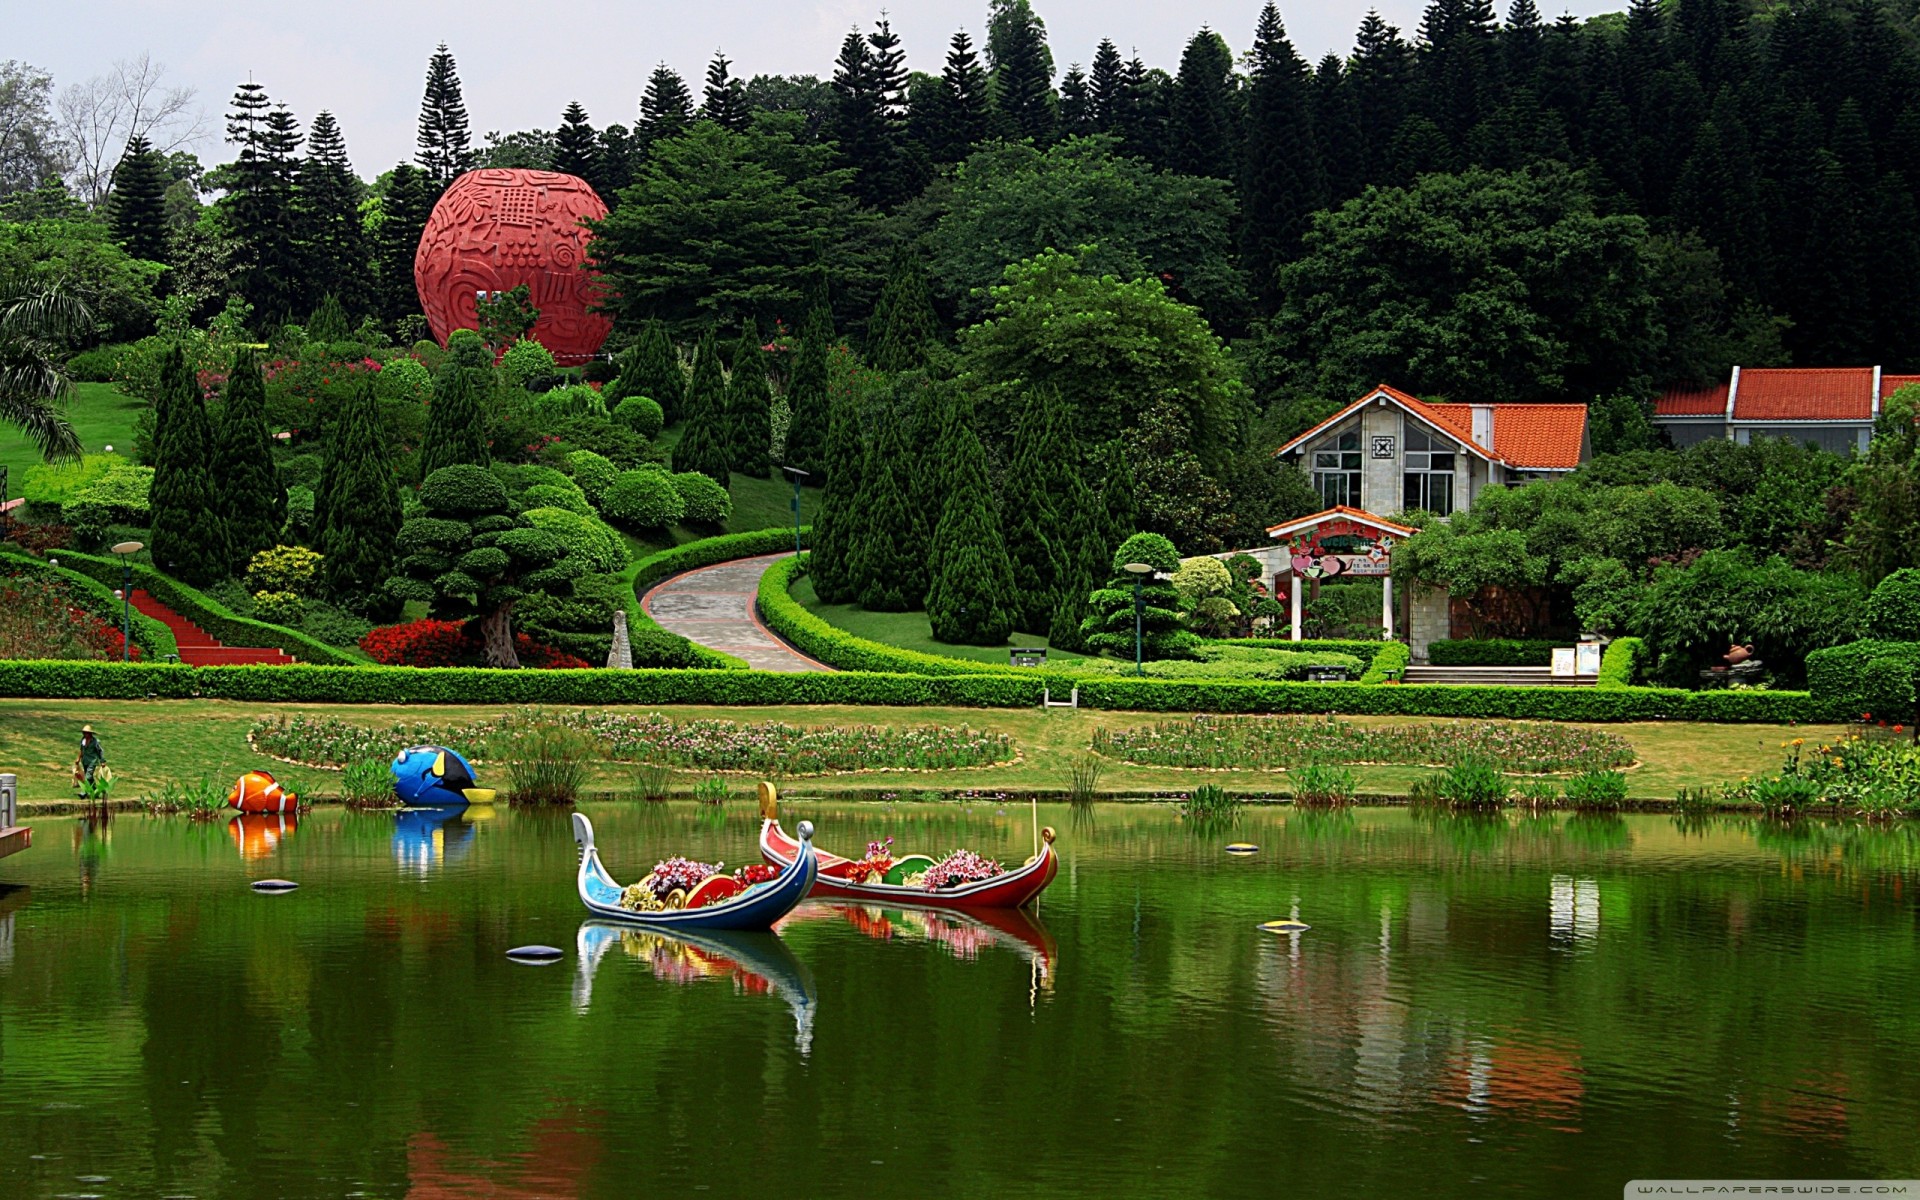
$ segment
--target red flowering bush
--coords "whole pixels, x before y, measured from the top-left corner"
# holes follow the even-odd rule
[[[484,665],[484,648],[476,625],[464,622],[425,619],[404,624],[376,627],[361,639],[360,647],[382,665],[432,667]],[[534,669],[585,669],[590,664],[572,655],[534,641],[523,633],[515,634],[516,651],[523,667]]]
[[[743,867],[733,873],[733,878],[745,888],[774,880],[780,875],[777,869],[765,863],[754,863]]]
[[[124,647],[122,630],[83,608],[64,586],[44,580],[0,577],[0,659],[68,659],[119,660]],[[132,659],[139,660],[142,654],[140,645],[131,646]]]

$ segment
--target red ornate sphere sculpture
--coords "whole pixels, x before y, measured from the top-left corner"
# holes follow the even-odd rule
[[[416,288],[434,339],[444,346],[453,329],[477,329],[476,294],[505,291],[525,283],[540,315],[530,334],[563,365],[574,365],[596,355],[611,329],[611,320],[589,310],[596,297],[595,275],[586,266],[589,233],[579,222],[604,217],[608,210],[590,186],[579,177],[551,171],[489,168],[469,172],[456,179],[436,204],[415,253]]]

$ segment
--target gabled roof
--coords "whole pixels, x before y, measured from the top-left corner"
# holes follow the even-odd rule
[[[1658,417],[1713,417],[1725,420],[1730,385],[1723,383],[1712,387],[1671,389],[1655,400],[1654,415]]]
[[[1268,528],[1269,536],[1275,538],[1287,537],[1335,520],[1364,526],[1392,536],[1408,537],[1417,532],[1415,528],[1392,522],[1360,509],[1342,505],[1305,517]]]
[[[1735,420],[1789,421],[1794,420],[1872,420],[1876,406],[1875,379],[1878,372],[1872,367],[1852,368],[1757,368],[1740,370],[1734,394],[1733,416]]]
[[[1291,452],[1368,404],[1384,398],[1412,416],[1461,444],[1467,451],[1487,461],[1522,469],[1547,470],[1571,469],[1583,461],[1588,407],[1582,404],[1431,404],[1383,383],[1328,418],[1274,451],[1274,457]],[[1492,416],[1491,446],[1474,437],[1474,409],[1486,408]]]
[[[1889,397],[1901,387],[1920,383],[1920,375],[1899,375],[1883,374],[1881,378],[1880,397],[1883,401]]]

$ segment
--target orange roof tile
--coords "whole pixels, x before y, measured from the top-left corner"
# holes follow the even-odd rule
[[[1269,535],[1278,537],[1297,532],[1336,520],[1346,520],[1403,537],[1410,536],[1419,531],[1351,506],[1339,505],[1314,514],[1267,528]]]
[[[1874,368],[1744,368],[1740,373],[1734,400],[1735,420],[1872,420],[1875,397],[1873,393]]]
[[[1725,418],[1729,384],[1722,383],[1711,387],[1670,389],[1655,400],[1654,413],[1656,417],[1717,416]]]
[[[1900,375],[1882,374],[1880,396],[1883,400],[1891,395],[1901,387],[1920,383],[1920,375]]]
[[[1581,464],[1587,429],[1587,406],[1576,404],[1499,404],[1492,406],[1494,451],[1508,466],[1537,469],[1571,469]]]

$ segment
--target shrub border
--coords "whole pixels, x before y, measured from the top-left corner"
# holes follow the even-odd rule
[[[645,628],[656,632],[658,636],[684,642],[690,657],[707,669],[750,670],[748,662],[695,643],[658,625],[645,610],[642,601],[644,594],[676,575],[740,558],[776,553],[793,544],[794,530],[786,527],[727,534],[693,541],[658,552],[641,560],[634,573],[631,594],[626,605],[630,632]],[[811,526],[800,527],[803,545],[810,540]]]
[[[0,551],[0,560],[26,574],[43,574],[69,582],[82,589],[101,607],[89,607],[89,611],[104,620],[111,614],[111,624],[119,625],[121,616],[121,602],[114,594],[114,590],[91,576],[49,563],[33,556],[11,551]],[[170,628],[163,623],[138,611],[129,609],[127,613],[133,642],[142,648],[149,661],[157,661],[170,654],[178,654],[177,642]]]

